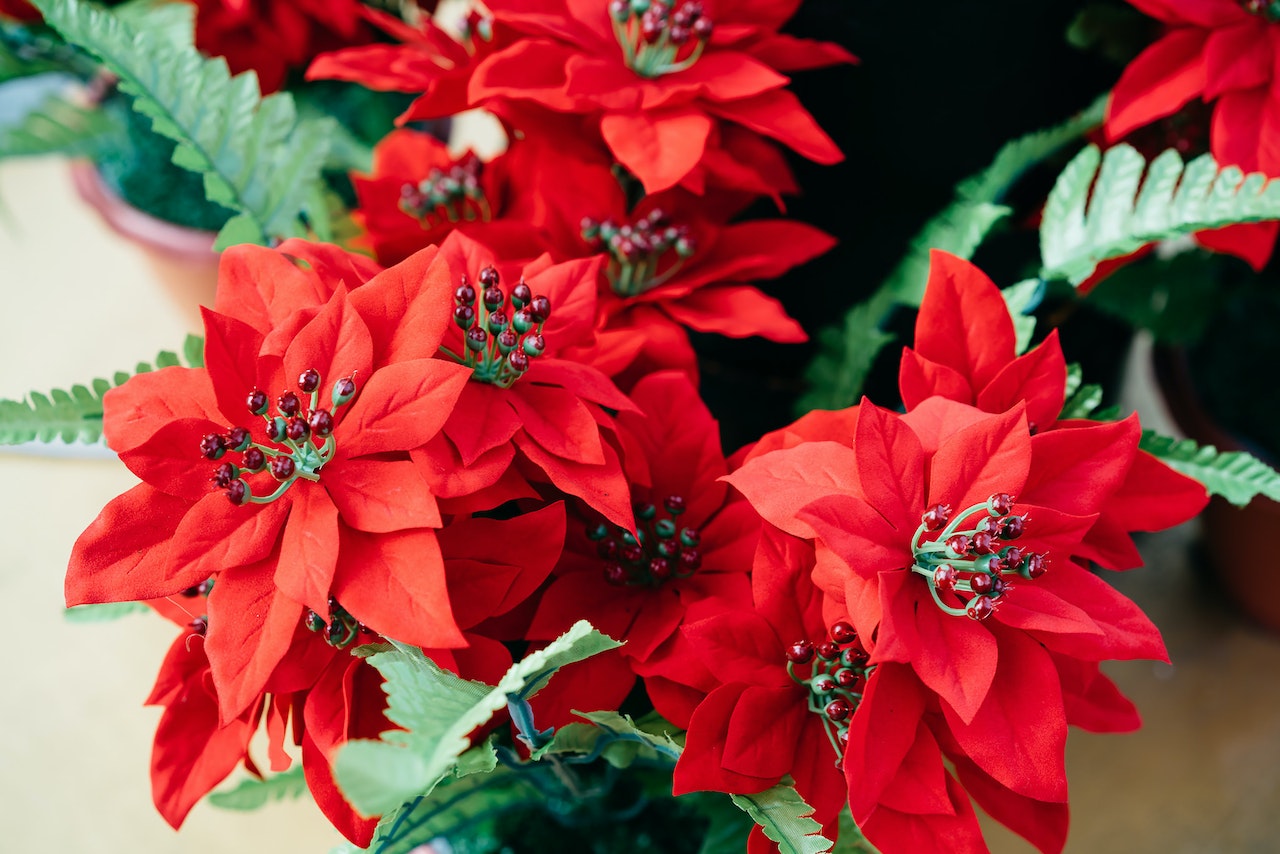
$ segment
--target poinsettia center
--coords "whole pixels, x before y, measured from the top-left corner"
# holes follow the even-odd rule
[[[787,670],[793,681],[808,690],[808,709],[820,716],[827,735],[836,753],[836,767],[840,768],[848,737],[849,721],[862,698],[867,679],[875,666],[867,664],[868,656],[851,624],[842,620],[830,627],[828,639],[818,642],[803,640],[786,647]],[[798,672],[798,668],[805,668],[805,673]]]
[[[541,332],[552,310],[549,299],[542,295],[534,296],[522,277],[508,296],[501,287],[499,273],[493,266],[481,270],[478,279],[483,290],[479,295],[465,274],[455,292],[454,320],[464,332],[465,348],[460,355],[442,346],[442,352],[473,370],[472,379],[508,388],[528,370],[530,361],[545,352],[546,342]]]
[[[584,217],[581,227],[581,235],[594,250],[607,252],[609,258],[607,273],[612,290],[620,296],[636,296],[669,281],[696,250],[696,245],[685,225],[673,225],[662,210],[654,208],[647,215],[632,222],[619,225],[611,219],[600,221]]]
[[[701,567],[700,534],[696,529],[677,524],[687,505],[683,496],[671,495],[662,500],[662,512],[653,503],[637,503],[634,507],[638,528],[635,533],[615,525],[603,522],[587,529],[587,537],[597,543],[597,553],[605,561],[603,570],[606,581],[611,585],[657,587],[668,581],[691,577]]]
[[[264,418],[267,442],[255,442],[250,431],[242,426],[231,427],[226,434],[205,434],[199,444],[200,454],[210,461],[220,461],[213,474],[212,482],[224,491],[233,504],[266,504],[278,499],[298,480],[319,481],[321,468],[335,455],[336,447],[334,436],[335,414],[353,399],[357,390],[353,375],[334,382],[330,396],[331,408],[326,409],[319,406],[320,373],[309,368],[299,376],[297,390],[287,390],[278,397],[273,415],[268,394],[258,389],[252,390],[245,400],[250,413]],[[298,391],[309,398],[309,406],[304,406]],[[254,485],[267,489],[255,492]]]
[[[357,620],[339,604],[335,598],[330,597],[328,601],[330,616],[328,620],[314,610],[308,609],[303,616],[304,625],[314,633],[321,633],[327,644],[339,649],[343,649],[351,645],[361,633],[373,635],[373,632]]]
[[[1021,538],[1028,516],[1013,514],[1013,499],[1008,493],[996,493],[984,502],[953,516],[950,505],[938,503],[926,510],[912,541],[913,561],[912,571],[924,577],[936,604],[948,614],[982,620],[990,616],[1012,588],[1012,578],[1037,579],[1047,571],[1046,556],[1004,543]],[[976,518],[971,528],[964,527],[967,522]]]
[[[454,223],[491,220],[492,212],[479,180],[484,165],[476,155],[469,153],[463,158],[453,163],[448,169],[432,168],[426,178],[416,184],[406,183],[401,190],[400,208],[420,222],[424,229],[431,229],[444,222]]]
[[[686,0],[675,7],[661,0],[611,0],[608,9],[615,35],[623,50],[625,64],[642,77],[651,78],[684,70],[693,65],[702,54],[710,40],[714,27],[712,20],[704,14],[702,4],[696,0]]]
[[[1275,0],[1239,0],[1239,4],[1248,12],[1273,22],[1280,21],[1280,3]]]

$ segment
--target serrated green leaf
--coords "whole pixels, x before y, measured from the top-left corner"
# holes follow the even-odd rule
[[[819,332],[819,352],[806,370],[806,381],[810,389],[797,403],[797,411],[801,413],[814,409],[839,409],[855,403],[881,349],[893,340],[880,326],[896,304],[918,306],[924,294],[931,249],[941,249],[963,258],[970,258],[993,228],[1011,212],[999,203],[1010,187],[1029,169],[1046,159],[1101,122],[1106,98],[1100,98],[1087,110],[1059,126],[1022,137],[1003,146],[988,168],[957,185],[955,201],[922,228],[912,241],[906,255],[882,285],[868,300],[850,309],[840,326]]]
[[[203,359],[204,341],[203,337],[192,334],[189,334],[184,341],[182,351],[183,355],[183,359],[188,366],[195,368],[203,367],[204,363]]]
[[[1002,293],[1014,323],[1016,338],[1016,353],[1021,354],[1026,351],[1034,334],[1036,323],[1035,318],[1031,314],[1040,303],[1046,290],[1046,283],[1039,279],[1029,279],[1004,289]]]
[[[66,39],[99,59],[118,78],[121,89],[134,97],[134,108],[152,118],[154,131],[177,142],[172,162],[202,175],[209,200],[239,213],[219,235],[219,248],[234,242],[267,243],[270,239],[304,235],[308,232],[301,214],[321,181],[321,170],[327,154],[333,122],[321,119],[298,119],[291,96],[282,92],[262,98],[253,72],[232,77],[223,58],[206,59],[194,48],[189,35],[180,41],[170,19],[157,28],[141,25],[82,0],[33,0],[47,22]]]
[[[841,811],[838,822],[838,838],[831,854],[878,854],[878,850],[866,839],[861,830],[854,821],[847,805]]]
[[[771,788],[753,795],[732,795],[732,801],[752,818],[768,838],[778,844],[780,854],[823,854],[832,848],[833,842],[821,834],[822,827],[812,816],[813,810],[796,791],[792,785],[781,783]]]
[[[101,141],[120,130],[107,114],[96,108],[74,104],[58,93],[54,93],[24,115],[16,123],[4,126],[0,131],[0,158],[62,154],[69,156],[87,156],[95,152]]]
[[[296,798],[307,792],[307,785],[302,766],[299,764],[288,770],[263,779],[249,778],[242,781],[232,789],[212,792],[208,797],[209,804],[223,809],[235,811],[249,811],[258,809],[272,801]]]
[[[118,371],[110,381],[100,378],[93,380],[91,386],[77,385],[68,390],[55,389],[46,394],[34,391],[22,400],[0,400],[0,445],[15,445],[34,441],[51,442],[58,438],[65,443],[96,443],[102,438],[103,397],[112,387],[121,385],[133,375]],[[173,353],[163,352],[157,357],[157,363],[178,363]],[[135,374],[149,372],[154,369],[145,361],[136,365]]]
[[[1083,381],[1083,374],[1081,366],[1077,363],[1072,362],[1067,365],[1067,374],[1065,388],[1065,399],[1070,399],[1080,387]]]
[[[1251,454],[1241,451],[1220,452],[1212,445],[1202,446],[1190,439],[1180,439],[1145,430],[1140,441],[1140,448],[1162,460],[1176,470],[1204,484],[1210,495],[1218,495],[1237,506],[1245,506],[1255,497],[1259,495],[1280,502],[1280,473]]]
[[[580,621],[561,637],[515,664],[495,687],[463,679],[437,666],[418,649],[394,642],[395,651],[372,654],[367,660],[383,674],[388,701],[387,718],[405,729],[383,732],[381,741],[353,740],[339,750],[335,763],[335,775],[340,789],[357,809],[369,815],[384,814],[418,795],[429,793],[456,765],[460,756],[470,747],[469,734],[507,706],[510,697],[528,698],[543,686],[560,667],[622,645],[592,629],[586,621]]]
[[[1096,146],[1088,146],[1062,171],[1048,199],[1041,225],[1042,279],[1063,279],[1076,286],[1088,279],[1102,262],[1128,255],[1149,244],[1232,224],[1280,219],[1280,184],[1261,174],[1244,175],[1237,167],[1222,168],[1207,154],[1185,165],[1176,150],[1167,150],[1148,163],[1134,148],[1121,143],[1102,155]]]
[[[486,829],[500,813],[516,805],[540,802],[544,796],[537,788],[527,784],[520,776],[500,767],[494,773],[445,778],[429,797],[420,797],[384,815],[379,822],[367,851],[371,854],[411,854],[421,845],[438,837],[457,838],[461,834],[469,838]]]
[[[149,612],[153,609],[141,602],[118,602],[114,603],[91,604],[75,606],[63,610],[64,617],[68,622],[79,623],[92,623],[112,621],[131,614]]]
[[[1081,386],[1066,401],[1059,417],[1063,419],[1077,419],[1090,417],[1101,403],[1103,396],[1103,391],[1101,386],[1090,384]]]

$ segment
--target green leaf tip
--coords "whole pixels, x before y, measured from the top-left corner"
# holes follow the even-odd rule
[[[813,810],[796,791],[794,787],[785,783],[780,783],[769,789],[752,795],[732,795],[732,802],[749,815],[762,830],[765,836],[777,844],[780,854],[822,854],[831,850],[834,842],[822,835],[822,827],[812,816]]]
[[[314,206],[334,124],[328,119],[299,119],[291,95],[282,92],[262,97],[253,71],[232,77],[223,58],[204,58],[193,45],[191,29],[171,14],[153,20],[153,13],[121,15],[81,0],[33,0],[46,22],[68,41],[92,55],[119,78],[120,88],[134,98],[134,108],[151,118],[155,132],[175,141],[174,164],[202,175],[208,200],[237,212],[218,237],[217,249],[241,242],[268,244],[273,239],[307,235],[309,220],[318,222],[327,212]]]
[[[249,811],[258,809],[273,801],[297,798],[307,792],[307,785],[302,766],[299,764],[290,769],[263,779],[247,778],[231,789],[212,792],[208,798],[209,803],[222,809],[237,811]]]
[[[1280,502],[1280,473],[1259,459],[1244,451],[1219,451],[1212,445],[1200,445],[1192,439],[1180,439],[1145,430],[1140,441],[1140,448],[1157,457],[1176,470],[1202,483],[1210,494],[1220,496],[1236,506],[1245,506],[1258,495]]]

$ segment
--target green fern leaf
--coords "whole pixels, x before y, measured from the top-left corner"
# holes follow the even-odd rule
[[[308,790],[302,767],[300,764],[288,770],[263,779],[249,778],[242,781],[234,788],[210,793],[208,800],[210,804],[223,809],[237,811],[249,811],[258,809],[272,801],[298,798]]]
[[[463,679],[437,666],[418,649],[394,642],[395,650],[374,653],[367,660],[383,674],[388,700],[387,719],[405,729],[384,732],[381,740],[352,740],[339,751],[333,768],[340,789],[357,809],[369,815],[385,814],[419,795],[430,793],[457,765],[460,757],[470,746],[469,734],[514,699],[526,699],[546,684],[558,668],[622,644],[593,630],[586,621],[580,621],[561,637],[515,664],[495,687]]]
[[[93,380],[90,386],[76,385],[67,390],[55,389],[46,394],[34,391],[22,400],[0,400],[0,445],[13,445],[36,441],[48,443],[57,440],[67,443],[96,443],[102,438],[103,396],[113,387],[123,384],[134,374],[150,372],[156,368],[182,364],[176,353],[163,351],[156,356],[155,365],[143,362],[137,365],[133,373],[118,372],[109,380],[100,378]],[[202,353],[202,340],[196,336],[189,336],[184,348],[190,366],[198,367],[202,360],[189,358]]]
[[[750,816],[761,829],[766,837],[778,844],[779,854],[822,854],[832,848],[833,842],[822,835],[822,826],[812,816],[813,810],[796,791],[792,785],[782,783],[754,795],[732,795],[733,802]]]
[[[1141,448],[1164,461],[1171,467],[1204,484],[1210,495],[1218,495],[1237,506],[1245,506],[1256,496],[1261,495],[1272,500],[1280,501],[1280,473],[1252,455],[1242,451],[1219,452],[1213,445],[1202,446],[1190,439],[1178,439],[1145,430],[1139,444]]]
[[[308,218],[318,219],[326,213],[315,205],[333,123],[323,119],[299,120],[291,96],[281,92],[262,98],[253,72],[232,77],[222,58],[206,59],[191,44],[189,32],[181,43],[173,41],[174,29],[167,18],[161,27],[140,26],[82,0],[33,0],[47,22],[67,40],[98,58],[120,81],[121,89],[134,96],[134,107],[152,118],[154,131],[177,142],[172,162],[203,176],[207,198],[237,212],[219,235],[218,249],[239,242],[267,243],[273,238],[306,235]]]
[[[877,291],[869,299],[850,310],[840,327],[824,330],[819,335],[819,352],[805,373],[810,391],[799,400],[796,410],[801,413],[814,409],[838,409],[855,403],[878,354],[893,338],[881,330],[881,324],[896,304],[919,306],[927,279],[930,249],[941,249],[963,258],[970,258],[992,230],[1012,211],[999,203],[1009,188],[1028,170],[1048,158],[1101,122],[1105,97],[1079,115],[1058,126],[1011,141],[1002,148],[987,169],[958,184],[954,202],[931,221],[912,239],[908,253]]]
[[[68,622],[77,623],[92,623],[113,621],[120,618],[134,613],[151,612],[151,607],[142,602],[128,601],[107,603],[80,605],[64,609],[63,615]]]
[[[1237,223],[1280,219],[1280,185],[1259,173],[1246,175],[1236,167],[1220,168],[1210,155],[1202,155],[1186,165],[1175,150],[1166,150],[1149,163],[1129,145],[1117,145],[1102,155],[1096,146],[1086,147],[1061,173],[1047,201],[1041,226],[1042,278],[1067,280],[1076,286],[1090,277],[1101,262],[1130,254],[1148,244]]]
[[[38,106],[27,113],[15,124],[4,127],[0,132],[0,158],[61,154],[72,156],[87,156],[94,152],[99,142],[117,130],[115,123],[102,110],[73,104],[57,93],[49,96]]]

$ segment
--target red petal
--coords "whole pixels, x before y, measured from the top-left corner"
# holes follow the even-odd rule
[[[109,390],[103,397],[103,428],[109,447],[118,452],[134,449],[144,444],[163,426],[177,419],[203,419],[210,423],[210,432],[225,429],[224,417],[219,410],[207,370],[175,367],[135,375],[122,385]]]
[[[221,494],[212,492],[192,507],[173,533],[168,561],[169,571],[172,576],[190,577],[202,580],[228,568],[247,565],[261,560],[273,551],[290,510],[292,500],[288,493],[282,498],[269,504],[234,506]]]
[[[335,573],[338,553],[338,511],[323,486],[307,483],[296,483],[291,487],[293,506],[282,537],[280,556],[274,579],[279,590],[295,602],[304,604],[319,614],[328,616],[330,587]]]
[[[521,454],[531,463],[545,474],[552,484],[565,492],[583,499],[588,505],[602,514],[610,521],[628,530],[633,530],[635,525],[628,483],[616,453],[608,443],[603,444],[606,460],[604,465],[585,464],[549,453],[534,442],[525,440],[522,434],[517,434],[515,442]]]
[[[636,677],[629,666],[629,660],[623,657],[620,650],[611,650],[565,666],[531,701],[538,726],[563,726],[569,723],[582,723],[582,719],[573,711],[619,708],[636,685]]]
[[[209,373],[222,416],[237,422],[248,418],[245,397],[259,385],[259,355],[263,341],[262,335],[250,326],[231,317],[221,315],[202,307],[205,335],[204,363]]]
[[[1084,662],[1064,655],[1056,655],[1051,652],[1062,684],[1066,716],[1069,724],[1096,733],[1129,732],[1137,730],[1141,724],[1140,716],[1135,706],[1120,691],[1113,681],[1101,673],[1096,662]]]
[[[578,100],[565,93],[566,82],[565,69],[571,57],[577,55],[574,48],[544,40],[531,38],[522,40],[482,61],[473,72],[468,88],[468,96],[473,105],[490,98],[512,98],[516,100],[532,100],[553,110],[564,112],[574,111]]]
[[[1233,255],[1248,263],[1258,273],[1265,267],[1273,252],[1277,237],[1280,232],[1280,224],[1273,222],[1246,223],[1195,233],[1194,238],[1199,245],[1211,251]]]
[[[942,442],[931,462],[928,504],[947,503],[958,512],[974,504],[986,501],[992,494],[1004,492],[1020,497],[1033,459],[1033,437],[1029,437],[1025,412],[1020,405],[1005,414],[994,416],[960,430]]]
[[[974,391],[968,379],[954,368],[932,362],[910,349],[904,348],[899,368],[899,389],[906,409],[911,410],[930,397],[939,396],[962,403],[972,405],[975,401]]]
[[[209,626],[205,645],[224,723],[231,721],[260,697],[267,680],[290,646],[304,606],[281,595],[273,579],[277,559],[274,555],[258,564],[228,569],[218,575],[207,602]]]
[[[1019,502],[1042,505],[1075,515],[1089,515],[1097,513],[1124,482],[1137,451],[1141,428],[1135,415],[1118,422],[1090,423],[1047,431],[1030,438],[1034,461],[1023,489],[1019,492],[1016,487],[1007,491],[1016,496]]]
[[[1193,98],[1204,93],[1206,85],[1204,51],[1208,33],[1198,29],[1173,29],[1145,50],[1127,66],[1116,85],[1108,105],[1105,127],[1108,140],[1115,141],[1156,120],[1172,114]]]
[[[1204,47],[1204,60],[1206,72],[1206,84],[1203,97],[1208,102],[1228,92],[1263,87],[1271,82],[1274,58],[1267,26],[1260,21],[1244,21],[1238,25],[1216,29],[1210,32]]]
[[[321,483],[326,487],[344,522],[355,529],[372,533],[383,533],[407,528],[438,527],[442,524],[440,513],[430,487],[417,466],[410,460],[344,460],[324,472]]]
[[[856,477],[857,459],[849,447],[827,441],[814,441],[754,458],[723,478],[745,495],[762,517],[777,527],[799,537],[812,536],[812,528],[798,517],[799,511],[820,498],[832,495],[860,498],[860,491]]]
[[[981,828],[972,809],[968,795],[956,780],[948,775],[946,782],[952,810],[948,812],[919,815],[904,813],[884,807],[879,808],[860,825],[867,840],[881,850],[898,850],[908,852],[946,852],[950,854],[988,854],[989,850],[983,838]]]
[[[687,624],[680,630],[701,659],[722,682],[738,682],[769,687],[785,687],[791,682],[785,670],[785,646],[803,638],[780,638],[766,618],[750,611],[729,611],[714,617]]]
[[[737,774],[723,767],[722,760],[730,718],[746,687],[736,682],[715,689],[698,707],[691,718],[684,751],[676,765],[673,776],[673,794],[680,795],[693,791],[718,791],[750,794],[769,788],[777,782],[777,778],[748,776]],[[772,745],[773,728],[765,726],[760,729],[761,740]],[[785,745],[778,749],[792,750],[794,745]]]
[[[152,486],[189,503],[196,502],[209,495],[212,488],[210,477],[217,464],[205,461],[200,455],[199,446],[202,436],[212,433],[223,433],[225,425],[197,418],[181,418],[169,422],[160,428],[144,443],[132,449],[118,452],[120,459],[130,471]]]
[[[922,357],[940,365],[949,366],[968,379],[973,390],[983,389],[1015,356],[1015,333],[1007,305],[996,285],[973,264],[940,250],[930,252],[929,275],[916,325],[915,349]]]
[[[838,557],[845,566],[853,567],[860,577],[874,579],[879,572],[900,568],[911,563],[910,534],[901,527],[894,527],[882,514],[862,500],[839,495],[833,495],[815,500],[800,510],[796,518],[811,528],[815,536]],[[825,576],[822,580],[823,589],[831,591],[842,589],[846,577],[834,579]]]
[[[208,575],[170,572],[168,558],[168,541],[191,506],[189,502],[167,495],[145,484],[139,484],[108,503],[73,546],[65,582],[65,597],[68,606],[92,603],[153,599],[171,595],[206,579]]]
[[[1255,21],[1258,25],[1262,23],[1244,10],[1240,4],[1229,0],[1130,0],[1131,4],[1146,14],[1173,25],[1189,25],[1208,28],[1215,28],[1227,26],[1244,21]]]
[[[778,89],[750,98],[708,105],[708,111],[780,142],[808,159],[827,166],[842,161],[844,155],[790,91]]]
[[[1058,854],[1064,847],[1068,832],[1069,816],[1067,804],[1046,802],[1022,796],[1001,785],[963,756],[952,756],[960,782],[986,813],[1029,841],[1045,854]]]
[[[1210,133],[1210,144],[1213,157],[1222,165],[1235,165],[1247,173],[1261,170],[1259,150],[1263,119],[1270,99],[1269,93],[1265,88],[1247,91],[1226,93],[1219,100],[1213,111]]]
[[[634,402],[620,391],[613,381],[599,370],[591,366],[563,359],[539,358],[533,362],[520,382],[563,387],[583,400],[593,402],[617,411],[638,411]]]
[[[420,447],[439,431],[453,410],[454,405],[471,375],[471,371],[463,366],[432,359],[421,359],[389,365],[377,371],[359,391],[350,411],[346,413],[335,434],[341,451],[349,457],[392,451],[406,451]]]
[[[570,392],[557,387],[519,384],[509,391],[511,404],[521,421],[524,433],[552,455],[583,464],[600,465],[605,463],[599,427],[586,405]]]
[[[916,740],[925,705],[920,685],[907,666],[883,662],[872,672],[863,698],[850,721],[848,745],[843,758],[845,775],[849,789],[849,803],[853,817],[860,822],[870,815],[893,780]]]
[[[805,342],[809,338],[797,321],[788,316],[781,302],[766,295],[754,287],[743,285],[715,285],[701,288],[679,299],[665,304],[664,308],[675,320],[698,331],[712,332],[736,338],[756,336],[784,343]]]
[[[428,247],[377,275],[350,295],[350,303],[361,315],[373,335],[375,365],[429,358],[435,355],[451,320],[453,282],[448,267],[435,247]]]
[[[410,455],[436,496],[442,499],[469,496],[498,482],[507,471],[515,454],[514,444],[508,443],[502,444],[485,453],[470,465],[466,465],[452,443],[443,435],[438,435],[420,450],[416,450]],[[529,497],[537,494],[530,490]]]
[[[864,500],[883,516],[890,526],[904,532],[914,529],[924,508],[924,483],[926,463],[920,441],[908,426],[898,417],[871,404],[864,398],[859,409],[860,413],[855,433],[854,450],[857,461],[857,475]]]
[[[1054,329],[1038,347],[1008,363],[977,396],[976,407],[995,414],[1011,409],[1020,402],[1025,402],[1029,428],[1034,431],[1046,429],[1055,422],[1063,406],[1067,373],[1065,358],[1058,340],[1058,330]]]
[[[287,316],[303,308],[325,304],[332,292],[332,287],[311,271],[304,270],[285,252],[247,244],[242,244],[227,248],[222,254],[219,267],[219,282],[214,308],[217,313],[247,324],[264,334],[284,321]]]
[[[669,108],[642,113],[610,113],[602,117],[600,129],[602,136],[619,163],[632,172],[650,194],[672,187],[693,169],[703,154],[713,123],[707,115],[695,109]]]
[[[307,729],[302,739],[302,760],[305,778],[312,798],[323,814],[345,838],[362,850],[370,845],[378,823],[378,818],[364,818],[347,802],[336,785],[328,760]]]
[[[344,288],[334,295],[324,307],[299,330],[295,333],[284,354],[285,381],[293,388],[300,374],[309,369],[317,370],[322,378],[319,393],[320,406],[330,408],[329,392],[334,382],[343,377],[362,378],[370,373],[373,362],[373,344],[369,330],[360,316],[347,302]],[[239,405],[244,406],[243,394]]]
[[[791,772],[797,747],[804,734],[823,736],[812,732],[808,726],[807,691],[794,684],[776,688],[753,686],[743,692],[731,715],[721,761],[724,768],[736,774],[758,777],[780,777]],[[762,737],[767,730],[768,738]]]
[[[443,431],[457,451],[464,466],[470,467],[481,457],[508,443],[522,425],[513,405],[513,393],[490,384],[477,382],[466,385],[454,410],[444,425]]]
[[[446,586],[444,565],[435,533],[430,529],[416,529],[385,534],[367,534],[343,527],[341,531],[341,549],[332,591],[344,608],[360,621],[384,636],[426,648],[446,648],[464,646],[465,642],[453,618]]]
[[[942,753],[935,738],[922,719],[917,725],[916,736],[909,751],[899,765],[893,780],[880,797],[880,802],[883,807],[911,814],[954,814],[955,810],[949,795],[947,771],[943,764]]]

